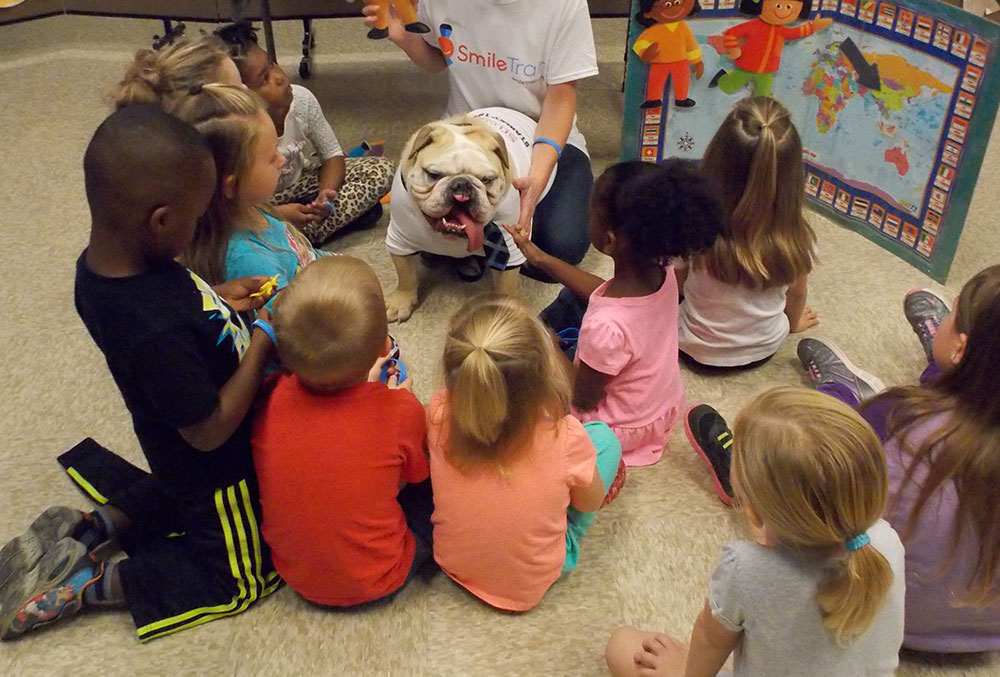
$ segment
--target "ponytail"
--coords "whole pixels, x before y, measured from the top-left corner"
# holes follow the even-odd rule
[[[567,413],[570,393],[569,379],[559,364],[547,330],[523,302],[513,297],[490,294],[471,299],[454,316],[445,343],[443,360],[450,415],[450,429],[445,447],[446,458],[461,470],[487,461],[502,468],[531,440],[539,423],[546,419],[555,424]]]
[[[834,566],[829,577],[818,586],[816,598],[821,610],[824,626],[833,633],[838,643],[843,646],[865,631],[874,621],[887,595],[893,580],[893,573],[887,560],[878,550],[867,544],[857,549],[848,551]]]
[[[453,383],[454,390],[464,393],[463,397],[457,398],[451,402],[451,411],[455,426],[465,434],[470,440],[482,445],[491,445],[499,440],[508,412],[508,399],[507,384],[493,356],[484,347],[475,346],[470,350],[456,371]]]
[[[817,585],[816,598],[825,626],[842,646],[869,629],[887,597],[894,575],[887,559],[871,544],[867,531],[884,513],[888,500],[888,472],[880,441],[867,423],[852,408],[818,391],[785,386],[774,388],[761,394],[742,410],[734,426],[732,473],[738,501],[754,510],[782,547],[837,552],[830,564],[829,575]]]
[[[160,51],[149,49],[139,49],[120,82],[110,95],[116,110],[132,103],[156,104],[172,114],[177,106],[191,90],[203,85],[216,82],[220,68],[228,57],[224,45],[218,38],[209,36],[194,40],[181,40]]]

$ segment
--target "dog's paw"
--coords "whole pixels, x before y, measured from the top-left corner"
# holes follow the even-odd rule
[[[390,322],[404,322],[410,317],[417,301],[416,295],[411,293],[401,291],[397,289],[389,295],[386,299],[387,320]]]

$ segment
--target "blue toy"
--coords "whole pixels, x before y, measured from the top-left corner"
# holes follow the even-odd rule
[[[390,358],[382,367],[380,379],[382,383],[387,383],[389,378],[389,370],[391,365],[396,365],[398,369],[397,384],[404,382],[407,377],[407,372],[404,364],[396,358]]]

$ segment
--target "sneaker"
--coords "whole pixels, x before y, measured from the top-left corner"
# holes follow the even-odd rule
[[[884,383],[876,377],[862,370],[852,363],[836,345],[829,341],[816,338],[803,338],[797,345],[797,354],[814,387],[834,383],[847,387],[860,403],[872,397],[885,389]]]
[[[0,639],[7,640],[15,638],[34,628],[51,623],[77,612],[83,605],[83,595],[86,589],[100,579],[104,571],[104,564],[88,554],[86,546],[69,537],[62,539],[43,555],[34,569],[16,579],[17,585],[9,584],[0,598]]]
[[[4,596],[8,587],[16,584],[20,578],[35,568],[42,556],[64,538],[72,535],[85,520],[84,512],[67,507],[55,506],[47,509],[36,518],[24,533],[14,538],[0,549],[0,599]]]
[[[718,87],[718,81],[728,73],[724,69],[720,69],[713,77],[709,83],[708,88],[714,88]]]
[[[903,303],[904,315],[921,343],[928,361],[933,360],[933,345],[937,330],[941,323],[950,311],[945,301],[933,292],[927,289],[915,289],[910,291],[905,295]]]
[[[601,509],[605,507],[616,499],[624,485],[626,477],[626,463],[621,459],[615,477],[612,482],[601,505]]]
[[[728,506],[733,506],[733,493],[730,481],[731,447],[733,442],[732,433],[725,420],[714,408],[705,404],[698,404],[688,410],[685,417],[685,431],[692,446],[707,464],[711,473],[716,493],[721,501]]]

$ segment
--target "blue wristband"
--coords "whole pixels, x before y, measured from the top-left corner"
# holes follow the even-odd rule
[[[273,327],[266,321],[261,319],[257,319],[252,323],[252,327],[261,329],[270,339],[272,343],[276,345],[276,336]]]
[[[554,148],[557,152],[557,156],[561,158],[562,151],[562,147],[558,143],[551,139],[546,137],[539,137],[534,140],[532,146],[536,145],[540,143],[546,144]]]

